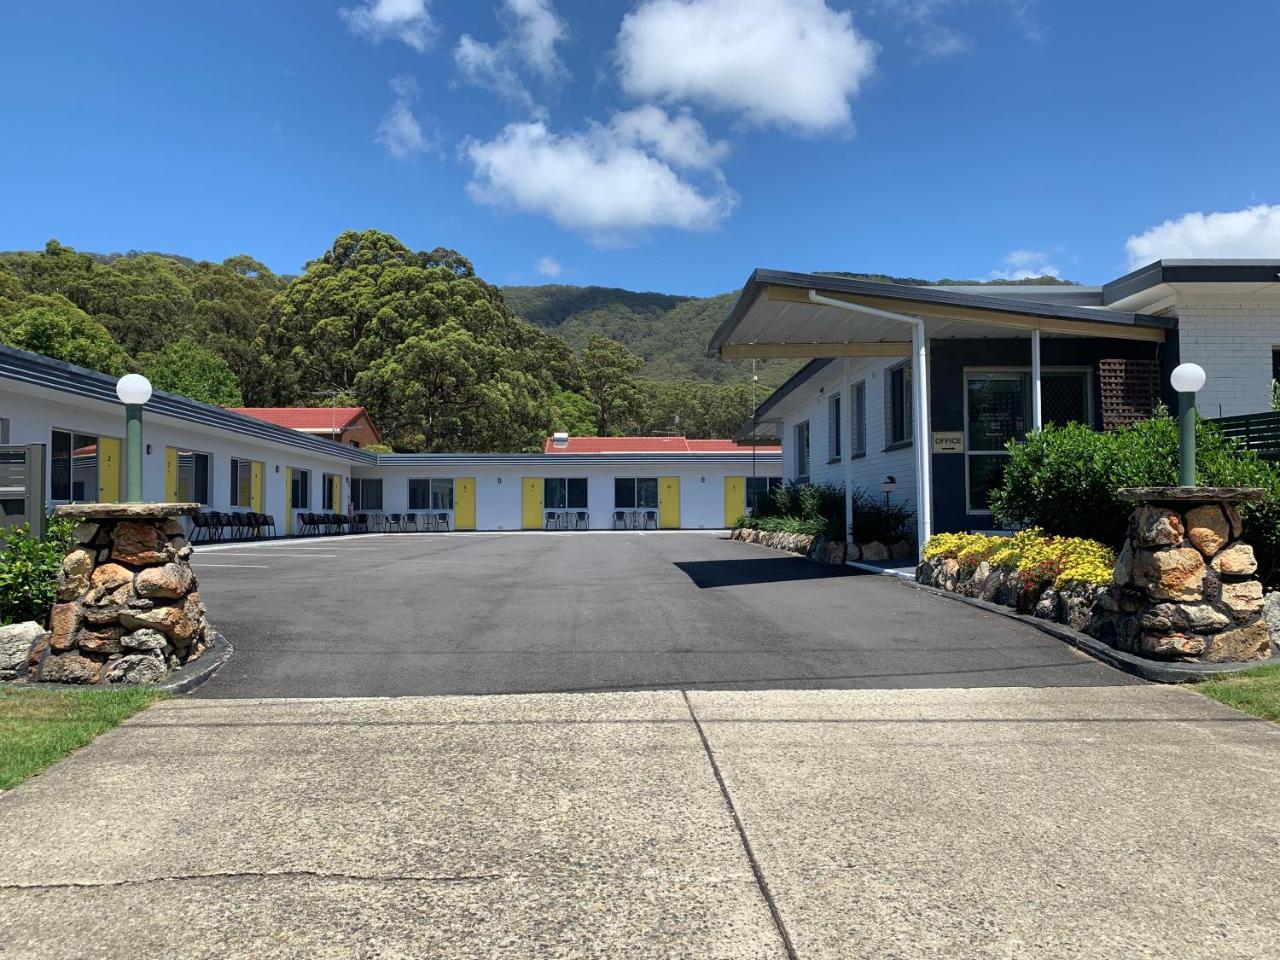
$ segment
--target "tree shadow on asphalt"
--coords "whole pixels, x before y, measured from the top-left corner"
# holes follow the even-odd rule
[[[681,569],[700,589],[760,584],[816,580],[858,575],[848,568],[814,563],[798,556],[792,557],[675,562],[675,566]]]

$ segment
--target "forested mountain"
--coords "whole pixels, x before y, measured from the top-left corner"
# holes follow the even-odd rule
[[[344,232],[298,276],[279,276],[246,254],[215,263],[160,253],[91,254],[50,241],[41,252],[0,252],[0,342],[114,374],[140,369],[160,388],[206,402],[240,406],[359,404],[368,407],[388,443],[400,451],[536,451],[552,429],[578,434],[681,433],[693,437],[728,437],[751,416],[751,365],[716,361],[705,352],[712,333],[730,310],[737,292],[704,298],[563,285],[497,288],[481,279],[465,256],[446,248],[415,252],[390,235],[368,230]],[[757,401],[799,367],[798,360],[758,363]],[[842,274],[892,282],[909,282],[890,277]]]

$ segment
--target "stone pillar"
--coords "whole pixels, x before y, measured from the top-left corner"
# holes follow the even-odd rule
[[[1119,491],[1120,499],[1137,503],[1113,577],[1113,585],[1100,595],[1089,633],[1118,648],[1150,658],[1217,663],[1260,660],[1272,656],[1272,646],[1263,614],[1263,592],[1252,547],[1243,541],[1237,503],[1261,499],[1265,491],[1249,488],[1165,487],[1161,488],[1129,488]]]
[[[170,671],[201,656],[214,637],[197,590],[198,583],[188,561],[192,550],[176,517],[197,513],[199,504],[77,504],[55,508],[55,515],[79,519],[74,542],[64,559],[57,586],[57,601],[50,614],[50,630],[33,647],[27,669],[30,680],[83,684],[161,681]]]

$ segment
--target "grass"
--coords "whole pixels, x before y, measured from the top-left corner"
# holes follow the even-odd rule
[[[0,692],[0,790],[8,790],[26,778],[40,771],[156,701],[165,698],[164,694],[145,689],[94,690],[55,692],[2,688]]]
[[[1280,665],[1271,665],[1230,675],[1195,685],[1194,689],[1214,699],[1245,712],[1273,721],[1280,721]]]

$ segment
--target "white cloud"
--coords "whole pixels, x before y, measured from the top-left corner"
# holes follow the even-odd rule
[[[941,58],[971,51],[974,46],[973,39],[961,29],[941,21],[955,4],[955,0],[876,0],[871,9],[875,13],[891,17],[901,22],[907,29],[906,42],[928,58]],[[1034,14],[1035,0],[992,0],[996,6],[1005,7],[1028,40],[1040,40],[1042,32]]]
[[[1020,280],[1035,278],[1043,276],[1060,277],[1060,269],[1051,262],[1051,255],[1047,252],[1030,249],[1016,249],[1006,255],[1003,261],[1004,269],[992,270],[991,279]]]
[[[1237,211],[1204,213],[1195,211],[1165,222],[1127,240],[1126,249],[1131,267],[1136,268],[1161,258],[1177,259],[1208,258],[1280,258],[1280,205],[1261,204]]]
[[[536,264],[536,270],[540,274],[550,278],[556,278],[560,276],[562,272],[562,268],[559,262],[552,257],[548,256],[538,257]]]
[[[509,124],[490,142],[470,141],[462,150],[474,169],[468,191],[477,201],[546,216],[566,229],[582,232],[600,246],[620,245],[636,232],[657,226],[702,231],[719,225],[734,208],[737,198],[709,157],[721,155],[691,117],[666,118],[666,126],[657,122],[637,123],[634,116],[622,113],[608,125],[592,124],[581,132],[555,133],[542,121]],[[688,130],[692,145],[681,145],[668,137],[673,127]],[[697,170],[697,181],[679,173],[676,166]]]
[[[484,43],[467,34],[461,36],[454,50],[455,64],[465,81],[490,89],[530,109],[535,105],[518,68],[522,65],[543,81],[550,83],[560,80],[568,74],[556,51],[556,44],[566,36],[566,27],[549,0],[503,0],[501,12],[506,22],[506,36],[496,43]]]
[[[824,0],[645,0],[622,20],[615,51],[623,90],[638,97],[703,103],[714,108],[743,113],[751,122],[817,132],[849,127],[853,118],[850,102],[873,71],[877,47],[855,29],[851,14],[830,9]]]
[[[412,77],[398,76],[389,82],[396,97],[379,124],[375,140],[397,159],[408,160],[435,147],[434,139],[427,135],[412,109],[412,104],[419,94],[419,87]]]
[[[340,9],[339,14],[353,33],[364,36],[376,42],[389,38],[397,38],[420,53],[429,46],[437,31],[437,26],[430,13],[430,0],[366,0],[361,6]]]
[[[673,117],[657,106],[646,105],[632,110],[616,114],[611,121],[611,127],[622,142],[649,147],[659,157],[675,166],[693,169],[714,169],[728,157],[729,146],[721,141],[711,141],[700,123],[685,110]]]

